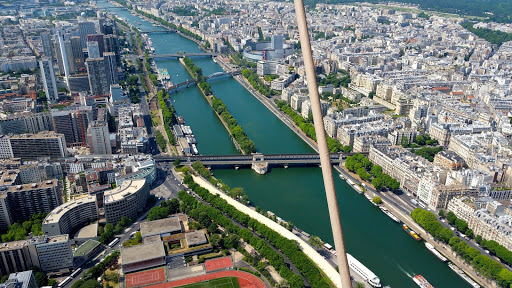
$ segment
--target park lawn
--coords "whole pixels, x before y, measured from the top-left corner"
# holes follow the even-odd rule
[[[240,288],[240,286],[237,277],[226,277],[222,278],[219,278],[206,281],[187,285],[183,286],[179,286],[179,288]]]

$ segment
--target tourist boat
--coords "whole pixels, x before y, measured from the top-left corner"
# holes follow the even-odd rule
[[[435,288],[421,275],[417,275],[413,277],[413,280],[419,287],[424,288]]]
[[[195,144],[191,144],[192,151],[194,155],[198,155],[198,151]]]
[[[415,232],[411,229],[405,224],[403,224],[403,230],[407,232],[412,238],[413,236],[413,239],[417,241],[421,241],[423,239],[417,235],[416,232]]]
[[[352,269],[373,287],[381,287],[380,279],[370,270],[351,255],[348,253],[346,253],[349,266]]]
[[[473,287],[475,288],[479,288],[482,287],[478,284],[466,274],[465,273],[465,272],[454,264],[452,263],[448,263],[448,266],[462,278],[467,282]]]
[[[390,212],[387,208],[383,207],[380,207],[380,208],[384,214],[385,214],[394,221],[398,223],[402,222],[400,220],[400,219]]]
[[[447,258],[442,255],[439,251],[435,249],[433,245],[427,242],[425,242],[425,245],[427,249],[431,252],[439,259],[443,262],[446,262],[447,260]]]
[[[182,116],[178,116],[178,121],[180,125],[181,123],[181,125],[185,124],[185,122]]]

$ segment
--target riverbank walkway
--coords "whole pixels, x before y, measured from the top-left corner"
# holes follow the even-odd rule
[[[342,287],[339,274],[329,262],[307,243],[292,232],[277,223],[228,196],[211,184],[202,178],[193,175],[193,178],[196,183],[202,187],[207,189],[211,193],[218,195],[238,210],[244,213],[275,231],[281,235],[291,240],[297,241],[302,250],[319,268],[335,285],[337,287]]]

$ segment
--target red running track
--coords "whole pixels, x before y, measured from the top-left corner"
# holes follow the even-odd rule
[[[237,277],[241,288],[266,288],[265,284],[257,277],[254,275],[246,272],[231,270],[233,271],[227,271],[217,272],[195,277],[169,282],[152,285],[145,287],[154,288],[169,288],[182,286],[219,278],[228,277]]]

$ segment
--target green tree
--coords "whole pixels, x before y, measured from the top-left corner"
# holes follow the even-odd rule
[[[382,204],[383,202],[381,198],[382,197],[376,196],[372,199],[372,202],[378,205]]]
[[[445,214],[444,210],[440,209],[442,210],[439,210],[438,215],[441,219],[442,218],[446,215]]]
[[[454,225],[457,219],[456,215],[452,212],[450,211],[446,214],[446,218],[449,223],[453,225]]]
[[[312,246],[317,248],[320,249],[322,248],[324,244],[320,239],[319,237],[313,235],[309,238],[309,242]]]
[[[219,234],[212,234],[210,237],[210,243],[213,247],[217,247],[222,245],[222,239]]]

